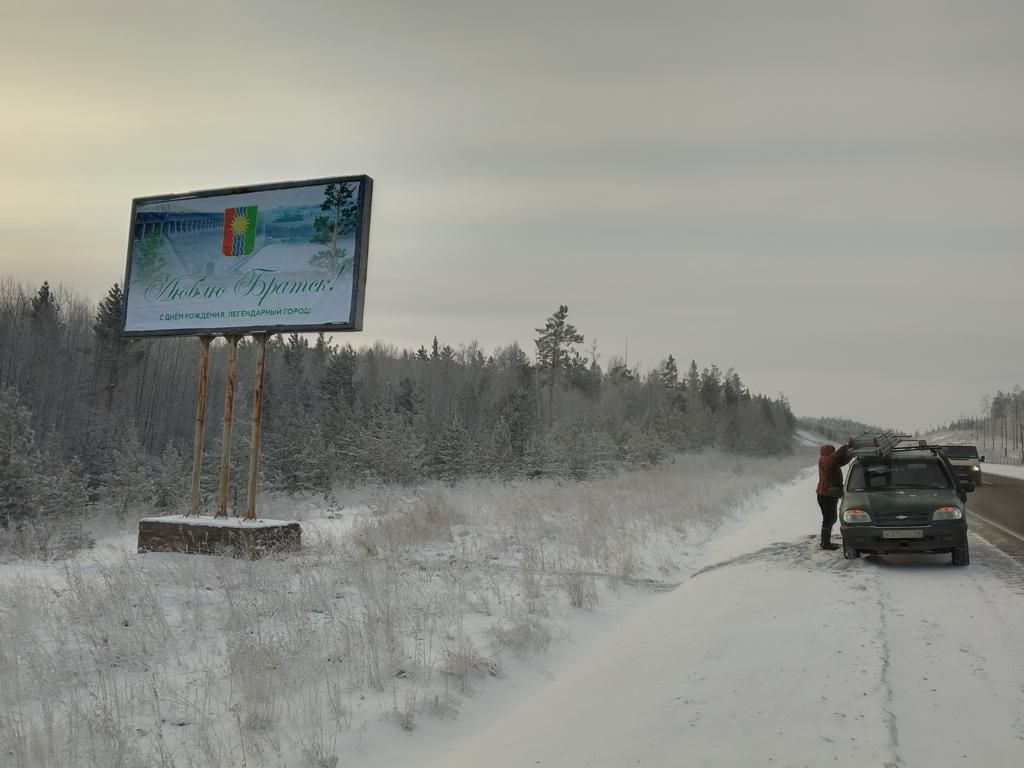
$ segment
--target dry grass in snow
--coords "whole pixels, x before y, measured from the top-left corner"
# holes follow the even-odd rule
[[[609,590],[643,592],[684,578],[688,556],[724,519],[769,486],[790,478],[808,463],[807,458],[763,459],[702,455],[681,457],[672,465],[585,482],[467,482],[456,487],[370,488],[340,493],[338,505],[302,509],[305,547],[302,553],[257,561],[169,554],[134,555],[131,531],[121,532],[121,551],[101,548],[63,563],[0,563],[0,764],[12,767],[135,767],[337,766],[339,746],[360,740],[369,728],[416,729],[424,718],[454,718],[483,681],[505,677],[508,660],[543,653],[571,629],[574,612],[595,607]],[[292,517],[283,499],[263,505],[266,517]]]

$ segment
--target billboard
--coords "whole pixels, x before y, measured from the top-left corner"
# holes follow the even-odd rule
[[[362,329],[372,184],[368,176],[349,176],[137,198],[132,202],[122,332],[126,336],[183,335],[272,331],[354,331]]]

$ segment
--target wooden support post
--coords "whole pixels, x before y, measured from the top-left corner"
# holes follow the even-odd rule
[[[255,335],[258,346],[256,365],[252,413],[252,418],[247,507],[245,515],[245,519],[254,519],[256,515],[256,493],[261,439],[263,386],[267,333],[261,333]]]
[[[212,336],[200,336],[201,352],[195,422],[192,487],[190,509],[190,515],[198,515],[200,511],[200,481],[204,441],[209,353]]]
[[[227,517],[228,487],[231,447],[233,407],[237,361],[237,347],[240,336],[236,335],[226,335],[229,347],[228,361],[225,382],[225,393],[224,418],[222,444],[222,456],[220,468],[218,505],[216,517]]]

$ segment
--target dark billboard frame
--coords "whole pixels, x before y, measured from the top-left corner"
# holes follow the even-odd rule
[[[362,330],[368,256],[368,249],[373,180],[368,175],[349,175],[209,189],[180,193],[137,197],[132,200],[120,325],[121,335],[125,337],[156,337],[238,335],[262,333],[321,332],[353,332]],[[167,330],[125,330],[127,325],[134,241],[139,207],[159,203],[307,187],[354,183],[358,185],[359,209],[354,232],[352,292],[348,322],[303,324],[266,324],[189,328],[175,328]]]

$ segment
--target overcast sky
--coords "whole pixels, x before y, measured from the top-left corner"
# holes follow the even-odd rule
[[[403,347],[477,340],[486,350],[517,341],[532,355],[534,331],[562,302],[603,363],[624,354],[647,370],[668,356],[736,369],[755,392],[786,393],[798,415],[839,415],[913,430],[977,412],[980,395],[1024,383],[1024,98],[1024,3],[984,1],[728,2],[417,2],[62,2],[0,0],[0,272],[30,285],[63,282],[94,301],[123,276],[131,198],[222,186],[366,173],[375,181],[364,332],[350,337],[355,345],[381,340]]]

